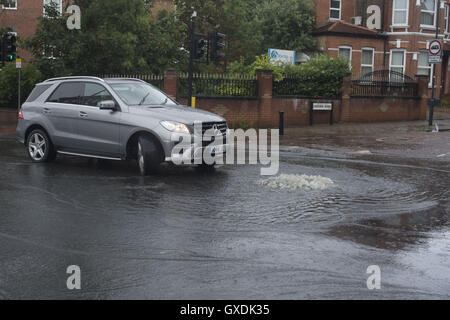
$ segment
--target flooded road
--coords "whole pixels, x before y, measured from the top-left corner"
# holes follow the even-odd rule
[[[72,157],[59,157],[55,163],[44,165],[31,164],[22,148],[9,133],[0,135],[0,298],[117,299],[397,299],[450,299],[450,162],[448,157],[437,160],[394,157],[361,153],[357,154],[302,148],[282,149],[279,180],[260,176],[259,166],[233,166],[220,168],[215,173],[206,173],[190,168],[164,168],[159,176],[139,178],[135,163],[103,163]],[[79,265],[82,273],[82,291],[69,291],[66,287],[68,265]],[[379,265],[382,272],[381,291],[367,290],[367,267]]]

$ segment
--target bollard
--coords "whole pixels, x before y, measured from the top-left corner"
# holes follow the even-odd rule
[[[280,117],[279,124],[279,131],[280,131],[279,133],[282,137],[284,134],[284,111],[280,111],[279,113]]]

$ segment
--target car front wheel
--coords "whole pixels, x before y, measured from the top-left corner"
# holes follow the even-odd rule
[[[137,158],[139,170],[140,174],[144,176],[151,174],[157,173],[158,170],[161,163],[161,154],[159,149],[153,140],[145,136],[141,136],[138,140],[137,153]]]

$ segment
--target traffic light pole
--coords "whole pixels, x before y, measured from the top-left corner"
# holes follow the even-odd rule
[[[21,104],[21,70],[23,69],[19,68],[18,69],[18,112],[20,112]]]
[[[191,20],[190,35],[190,53],[189,64],[188,85],[188,106],[192,106],[193,86],[193,73],[195,49],[195,26],[194,19],[192,16]]]

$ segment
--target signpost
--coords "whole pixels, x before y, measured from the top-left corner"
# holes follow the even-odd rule
[[[17,58],[16,61],[16,67],[18,70],[18,111],[20,111],[21,105],[21,78],[22,60],[19,58]]]
[[[437,39],[438,35],[438,29],[436,32],[436,39],[432,40],[429,44],[428,49],[429,63],[433,65],[432,89],[432,97],[429,102],[429,125],[431,126],[433,125],[434,111],[434,107],[440,104],[439,99],[435,99],[435,93],[436,71],[436,65],[442,63],[443,44],[441,40]],[[438,20],[439,22],[439,17]]]
[[[333,125],[334,121],[333,116],[333,103],[314,103],[314,101],[311,105],[310,112],[310,124],[312,127],[314,120],[314,115],[313,117],[314,111],[330,111],[330,125]]]

